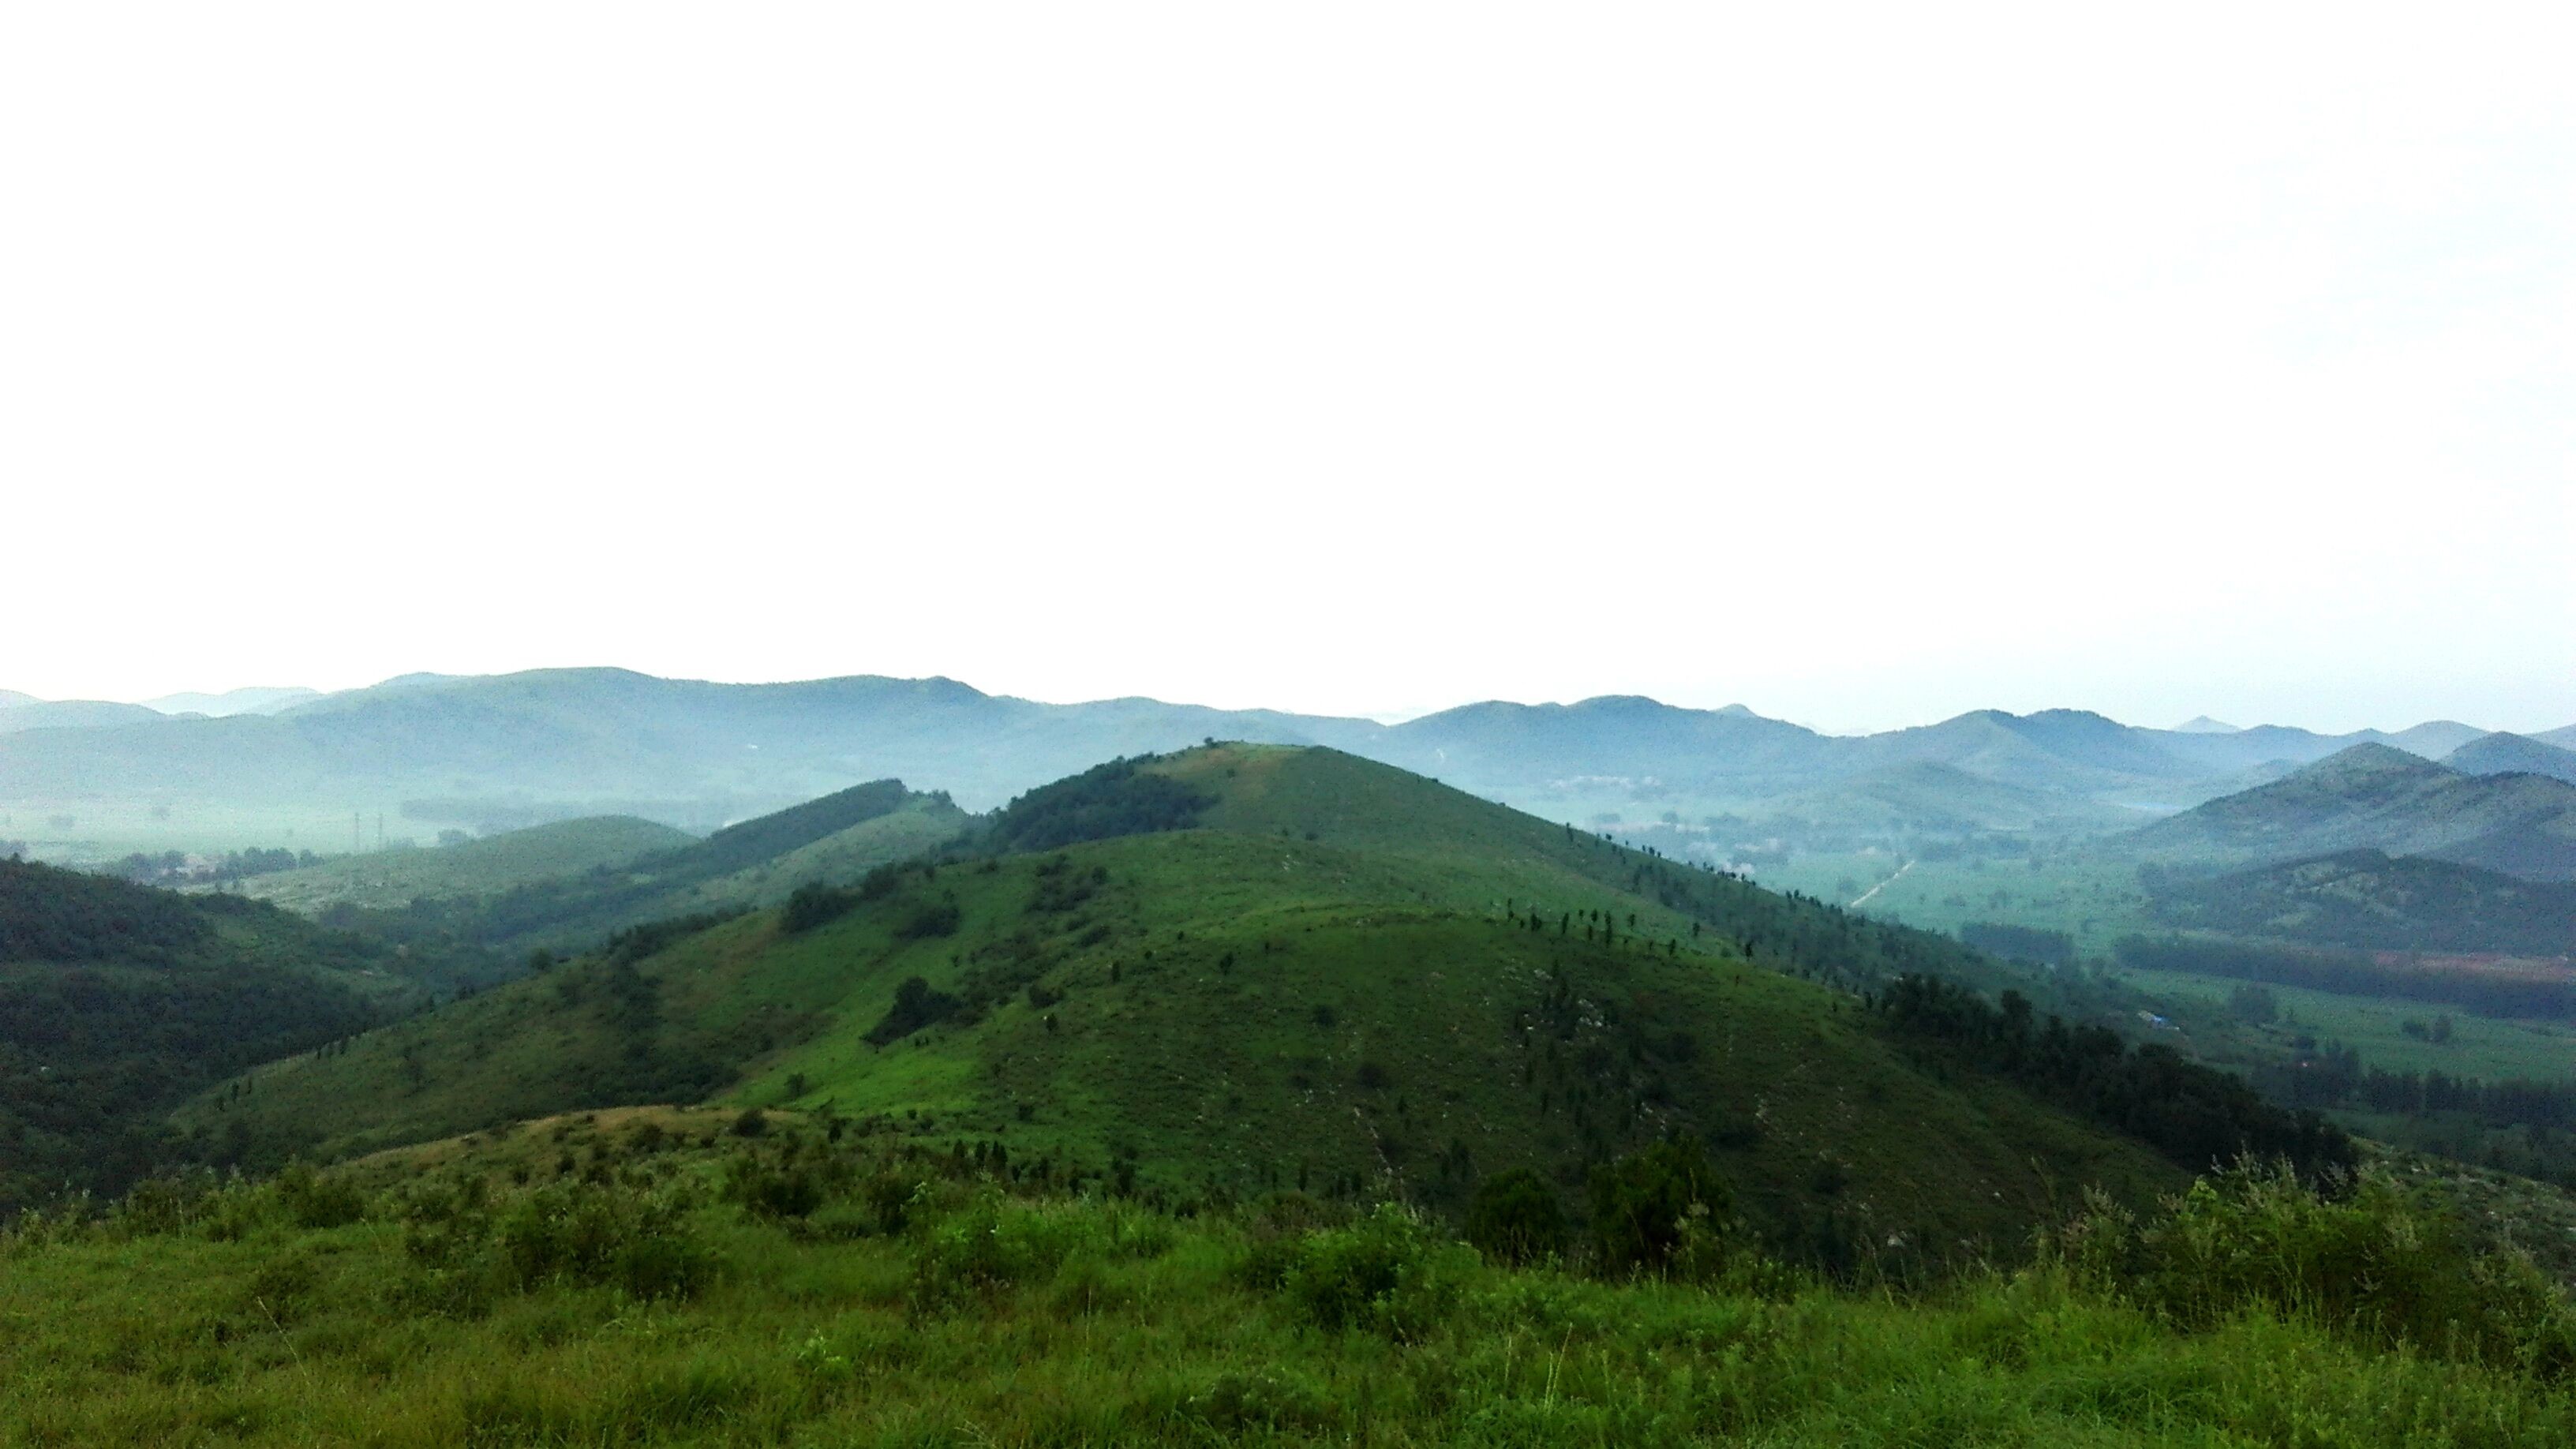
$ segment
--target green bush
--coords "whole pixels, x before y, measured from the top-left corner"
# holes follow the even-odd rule
[[[135,1185],[115,1207],[111,1220],[117,1229],[133,1237],[177,1232],[205,1220],[215,1210],[218,1184],[211,1172],[200,1171],[147,1179]]]
[[[1462,1273],[1457,1250],[1439,1242],[1419,1217],[1403,1205],[1388,1203],[1348,1227],[1307,1234],[1278,1252],[1277,1280],[1281,1291],[1309,1321],[1327,1329],[1365,1328],[1399,1341],[1415,1341],[1436,1324],[1455,1302]]]
[[[1731,1192],[1705,1159],[1696,1140],[1683,1139],[1664,1142],[1594,1171],[1589,1186],[1593,1246],[1599,1266],[1607,1273],[1649,1272],[1701,1278],[1722,1267],[1723,1239],[1731,1219]]]
[[[1466,1240],[1494,1261],[1513,1265],[1526,1264],[1562,1253],[1570,1230],[1557,1193],[1537,1172],[1517,1168],[1481,1182],[1469,1203],[1465,1225]]]
[[[2475,1252],[2448,1217],[2418,1205],[2384,1169],[2364,1168],[2330,1198],[2304,1185],[2289,1165],[2248,1163],[2205,1178],[2144,1221],[2095,1194],[2083,1215],[2048,1241],[2047,1253],[2084,1283],[2137,1304],[2188,1332],[2214,1329],[2251,1308],[2315,1320],[2343,1336],[2379,1347],[2409,1346],[2420,1351],[2559,1377],[2576,1370],[2576,1314],[2561,1291],[2522,1255]]]
[[[1251,1433],[1311,1433],[1336,1427],[1342,1419],[1333,1396],[1304,1375],[1280,1367],[1251,1371],[1231,1371],[1219,1374],[1206,1390],[1188,1398],[1180,1410],[1183,1420],[1229,1442]]]
[[[897,925],[894,935],[900,940],[942,938],[954,935],[962,926],[962,910],[953,901],[922,904]]]
[[[855,907],[862,898],[859,894],[816,883],[808,883],[795,888],[782,909],[781,926],[789,934],[800,934],[837,920]]]
[[[746,1151],[734,1154],[725,1164],[722,1195],[758,1217],[773,1219],[806,1219],[825,1202],[830,1187],[824,1165],[786,1155],[768,1156]]]
[[[692,1233],[677,1202],[620,1188],[575,1184],[555,1184],[527,1193],[495,1222],[492,1242],[504,1275],[522,1291],[553,1281],[612,1286],[644,1298],[686,1298],[714,1277],[714,1257]]]
[[[865,1034],[864,1039],[874,1045],[887,1045],[957,1013],[963,1004],[958,997],[932,989],[924,977],[912,976],[899,983],[895,996],[883,1018]]]
[[[296,1162],[280,1173],[273,1183],[278,1202],[288,1222],[300,1228],[330,1228],[357,1222],[367,1214],[367,1196],[356,1183],[343,1175],[318,1173],[310,1164]]]
[[[917,1312],[947,1307],[966,1297],[1048,1279],[1087,1235],[1087,1225],[1073,1209],[1015,1203],[987,1191],[958,1211],[928,1227],[916,1252],[910,1301]]]

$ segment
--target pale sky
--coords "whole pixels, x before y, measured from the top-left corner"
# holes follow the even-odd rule
[[[2576,34],[2562,7],[1340,6],[18,4],[0,20],[0,687],[70,698],[599,663],[718,680],[935,673],[1044,700],[1123,695],[1358,714],[1632,692],[1855,729],[2067,704],[2158,725],[2201,713],[2340,729],[2448,716],[2515,730],[2576,722]]]

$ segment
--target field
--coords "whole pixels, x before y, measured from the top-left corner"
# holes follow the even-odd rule
[[[326,856],[352,850],[352,814],[359,816],[358,849],[375,849],[380,815],[387,841],[410,839],[423,846],[435,839],[436,825],[404,819],[398,799],[346,800],[300,805],[278,802],[254,805],[224,802],[20,798],[0,806],[0,840],[26,840],[30,858],[71,866],[97,866],[136,853],[158,854],[169,851],[212,854],[255,848],[309,850]]]
[[[2044,852],[2034,859],[1929,860],[1883,852],[1793,855],[1786,864],[1757,872],[1757,882],[1771,889],[1794,890],[1846,906],[1878,886],[1862,908],[1870,914],[1953,935],[1963,923],[1987,921],[2069,932],[2082,955],[2107,958],[2116,938],[2145,928],[2144,905],[2133,867],[2091,859],[2074,849]]]
[[[439,898],[504,891],[524,883],[622,864],[648,853],[688,845],[695,837],[671,827],[631,817],[586,818],[540,825],[451,846],[390,850],[336,859],[317,866],[246,879],[238,892],[308,914],[337,903],[380,909],[398,909],[417,898]]]
[[[2231,993],[2244,983],[2228,978],[2180,972],[2123,970],[2119,979],[2144,992],[2171,1000],[2170,1016],[2187,1031],[2204,1022],[2214,1029],[2199,1033],[2223,1060],[2249,1048],[2274,1057],[2289,1052],[2297,1036],[2356,1048],[2367,1065],[2402,1072],[2430,1071],[2485,1080],[2521,1079],[2555,1081],[2576,1077],[2576,1022],[2488,1018],[2429,1003],[2388,1001],[2260,983],[2278,1002],[2282,1016],[2272,1027],[2258,1031],[2234,1022],[2227,1005]],[[2410,1021],[2425,1029],[2442,1016],[2450,1018],[2450,1040],[2438,1044],[2404,1031]],[[2231,1038],[2247,1045],[2231,1047]]]
[[[2225,1005],[2237,981],[2214,976],[2123,968],[2118,978],[2155,998],[2166,995],[2157,1008],[2192,1032],[2197,1043],[2223,1060],[2240,1062],[2284,1055],[2299,1034],[2358,1048],[2369,1065],[2400,1071],[2432,1070],[2483,1079],[2563,1080],[2576,1076],[2576,1022],[2487,1018],[2435,1003],[2374,998],[2267,984],[2287,1015],[2276,1031],[2255,1032],[2232,1021]],[[1968,922],[1989,921],[2069,932],[2083,956],[2107,962],[2119,935],[2158,929],[2143,919],[2143,898],[2128,867],[2045,856],[2037,869],[2025,861],[1914,861],[1898,875],[1898,858],[1886,855],[1798,856],[1788,866],[1759,877],[1767,887],[1799,890],[1844,904],[1877,886],[1862,910],[1951,934]],[[2452,1018],[2452,1039],[2439,1045],[2408,1033],[2409,1022],[2423,1028],[2443,1014]],[[2464,958],[2426,958],[2427,969],[2471,966]]]
[[[1573,1260],[1510,1268],[1399,1209],[1339,1210],[1295,1197],[1167,1211],[1101,1190],[1033,1184],[1017,1169],[773,1113],[743,1138],[728,1115],[645,1111],[561,1120],[254,1188],[164,1192],[95,1225],[37,1224],[0,1239],[0,1438],[13,1444],[474,1445],[1756,1444],[1761,1445],[2563,1445],[2576,1433],[2576,1405],[2562,1379],[2460,1350],[2387,1352],[2352,1309],[2314,1315],[2241,1293],[2186,1319],[2103,1290],[2072,1263],[1969,1276],[1915,1296],[1821,1286],[1728,1247],[1722,1229],[1653,1275],[1595,1275]]]

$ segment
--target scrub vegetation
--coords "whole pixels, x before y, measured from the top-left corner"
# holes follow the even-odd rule
[[[1298,1195],[1142,1197],[1107,1175],[1064,1175],[1007,1152],[816,1114],[641,1110],[559,1119],[255,1184],[157,1181],[107,1213],[26,1219],[0,1241],[0,1438],[19,1444],[177,1443],[442,1445],[685,1444],[1583,1443],[2551,1445],[2576,1434],[2575,1341],[2565,1301],[2518,1259],[2471,1254],[2434,1207],[2374,1172],[2328,1197],[2262,1169],[2221,1173],[2142,1212],[2081,1205],[2009,1267],[1973,1266],[1931,1285],[1837,1284],[1767,1258],[1731,1214],[1728,1182],[1690,1152],[1658,1148],[1602,1166],[1579,1195],[1513,1176],[1492,1183],[1557,1234],[1480,1248],[1416,1207]]]

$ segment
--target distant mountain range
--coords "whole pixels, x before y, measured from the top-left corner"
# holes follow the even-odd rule
[[[1169,750],[1210,737],[1338,747],[1558,818],[1806,820],[1851,835],[2034,828],[2104,830],[2273,778],[2356,744],[2383,744],[2429,758],[2457,751],[2486,733],[2452,721],[2335,737],[2287,727],[2142,729],[2084,711],[1974,712],[1935,724],[1863,737],[1830,736],[1738,707],[1698,711],[1627,695],[1559,705],[1481,702],[1398,724],[1262,710],[1222,710],[1136,698],[1058,705],[987,694],[952,680],[858,677],[758,686],[670,680],[613,669],[563,669],[484,677],[413,676],[337,695],[262,689],[156,701],[195,707],[183,718],[138,705],[60,705],[0,699],[0,806],[83,800],[299,803],[408,799],[423,817],[486,825],[616,811],[701,829],[889,775],[947,791],[966,809],[988,809],[1027,789],[1114,756]]]
[[[217,717],[245,714],[271,714],[323,697],[320,691],[301,687],[244,687],[216,694],[180,693],[145,701],[147,707],[164,714],[200,714]]]
[[[52,701],[10,690],[0,690],[0,733],[41,728],[80,728],[145,723],[164,717],[187,714],[217,717],[245,714],[272,714],[325,696],[307,688],[243,688],[219,694],[181,693],[139,703],[82,700]]]
[[[2440,860],[2534,880],[2576,880],[2576,784],[2540,773],[2468,773],[2380,743],[2356,744],[2275,781],[2203,804],[2126,836],[2126,843],[2148,857],[2240,863],[2294,861],[2360,850]]]
[[[44,728],[86,728],[146,722],[162,718],[158,712],[142,705],[100,701],[47,701],[9,691],[0,691],[0,734]]]

